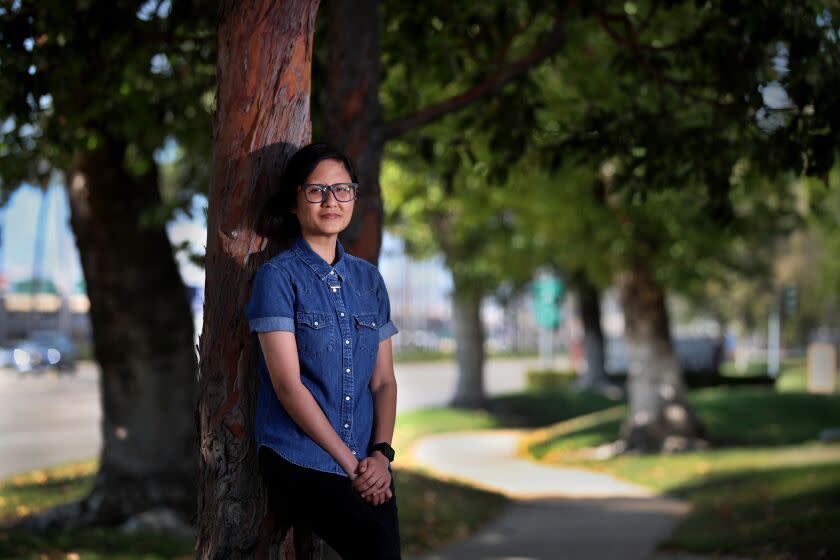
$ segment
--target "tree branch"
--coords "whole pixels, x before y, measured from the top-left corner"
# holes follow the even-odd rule
[[[546,41],[533,49],[522,58],[503,67],[497,72],[466,91],[443,101],[422,109],[412,114],[392,120],[384,125],[383,137],[386,141],[436,121],[448,114],[465,108],[499,91],[503,86],[524,74],[561,49],[565,41],[562,15],[557,15],[551,32]],[[504,53],[509,47],[508,43],[503,48]]]
[[[503,63],[511,47],[517,38],[529,28],[530,28],[538,12],[535,9],[529,16],[527,21],[520,25],[509,38],[506,43],[493,58],[489,61],[489,65],[495,66]]]
[[[669,44],[660,46],[646,45],[640,45],[643,49],[659,52],[681,49],[698,43],[703,39],[706,34],[722,21],[720,18],[709,18],[688,35]]]
[[[726,105],[717,99],[703,96],[691,90],[715,87],[715,84],[697,80],[685,80],[668,75],[663,69],[653,65],[644,51],[650,51],[661,52],[686,47],[702,39],[705,34],[719,21],[714,18],[710,18],[688,35],[670,44],[660,47],[639,43],[639,30],[633,26],[631,21],[623,14],[598,13],[596,16],[600,23],[602,28],[613,41],[629,49],[634,59],[641,64],[656,81],[660,91],[663,84],[671,85],[688,97],[718,106]],[[627,31],[627,35],[620,35],[610,25],[610,21],[617,21],[623,24]]]
[[[637,31],[640,35],[645,32],[651,23],[655,15],[658,11],[660,2],[659,0],[652,0],[648,12],[643,20],[640,24]]]

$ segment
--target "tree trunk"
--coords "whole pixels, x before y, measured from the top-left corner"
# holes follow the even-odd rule
[[[580,309],[584,332],[584,345],[587,367],[581,386],[588,388],[602,387],[610,383],[605,367],[604,338],[601,325],[600,294],[598,288],[591,283],[585,276],[581,275],[576,284],[580,301]]]
[[[620,280],[620,288],[625,320],[625,334],[629,373],[628,377],[629,413],[622,427],[622,437],[625,449],[643,452],[679,451],[703,446],[704,428],[686,401],[686,393],[681,370],[671,342],[664,290],[653,277],[645,263],[638,264]]]
[[[378,262],[382,239],[383,209],[379,181],[384,139],[382,108],[379,100],[380,76],[380,56],[378,0],[335,0],[327,6],[328,68],[325,93],[323,97],[323,117],[326,125],[327,139],[343,150],[355,164],[360,184],[359,196],[351,223],[341,235],[341,240],[350,253],[374,264]]]
[[[35,518],[26,519],[21,525],[44,528],[119,524],[141,512],[169,510],[175,530],[189,530],[186,524],[195,512],[196,475],[195,428],[191,412],[195,402],[195,381],[196,367],[192,313],[167,234],[162,225],[141,226],[143,214],[161,204],[155,167],[147,177],[137,178],[123,172],[124,145],[106,139],[98,150],[77,153],[67,176],[71,219],[89,295],[95,357],[101,368],[100,388],[103,446],[100,455],[100,465],[90,494],[79,502],[65,504]]]
[[[453,327],[456,345],[456,356],[459,373],[455,395],[451,404],[456,407],[477,408],[484,406],[483,368],[484,364],[484,335],[481,317],[481,295],[473,293],[461,285],[463,281],[454,276],[453,306]]]
[[[220,8],[217,109],[214,115],[213,179],[209,201],[204,326],[200,341],[200,395],[196,414],[200,429],[200,475],[197,552],[198,558],[312,558],[315,550],[309,533],[292,534],[286,521],[267,514],[265,490],[261,480],[253,437],[256,385],[256,337],[250,335],[243,310],[249,295],[249,280],[258,267],[281,248],[265,237],[260,214],[270,193],[270,187],[296,149],[310,140],[310,79],[314,26],[319,0],[263,0],[246,3],[225,0]]]

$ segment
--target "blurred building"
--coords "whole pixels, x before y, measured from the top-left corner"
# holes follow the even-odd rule
[[[406,254],[403,241],[387,232],[383,236],[383,245],[379,262],[379,267],[389,293],[392,319],[400,331],[393,339],[395,348],[405,350],[411,349],[449,351],[454,350],[454,335],[452,325],[452,277],[440,255],[427,259],[415,259]],[[537,342],[537,328],[531,310],[530,291],[526,290],[519,294],[515,294],[503,304],[491,297],[486,298],[482,308],[482,317],[487,339],[487,349],[491,351],[535,351]]]
[[[65,333],[78,343],[88,343],[91,339],[91,327],[89,317],[90,301],[85,293],[61,294],[54,290],[47,289],[34,292],[27,290],[13,289],[5,293],[0,293],[0,342],[27,337],[30,332],[36,330],[55,330]]]

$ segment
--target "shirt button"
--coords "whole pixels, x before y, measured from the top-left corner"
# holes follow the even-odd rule
[[[372,322],[372,326],[376,326],[376,323],[374,322]]]
[[[342,317],[346,316],[345,315],[345,313],[341,312],[340,315]]]
[[[348,373],[351,371],[350,368],[346,368],[345,372],[346,371]]]
[[[330,270],[330,274],[333,275],[335,274],[335,271],[334,270]]]
[[[349,338],[348,340],[347,338],[345,341],[345,344],[349,344],[350,342]]]
[[[319,325],[318,321],[316,321],[315,320],[314,325],[317,326]]]
[[[350,401],[351,399],[351,397],[350,396],[346,396],[345,399],[346,401]]]
[[[349,428],[350,426],[350,424],[346,423],[344,424],[344,428]]]
[[[336,292],[337,290],[336,288],[332,288],[332,292]]]
[[[356,451],[354,450],[353,450],[350,452],[354,455],[356,455]]]

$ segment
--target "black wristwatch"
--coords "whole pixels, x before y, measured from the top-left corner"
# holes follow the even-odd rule
[[[381,442],[375,444],[370,447],[369,454],[371,454],[376,451],[380,451],[389,461],[388,463],[393,462],[395,456],[395,452],[391,445],[386,442]]]

